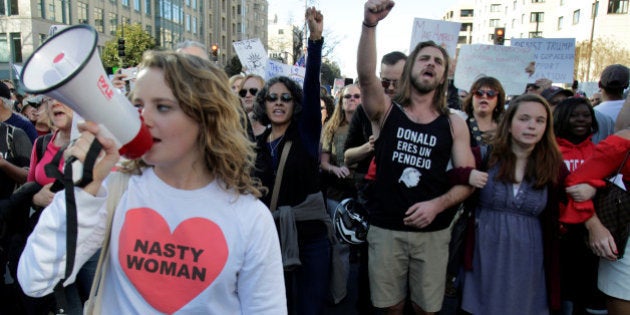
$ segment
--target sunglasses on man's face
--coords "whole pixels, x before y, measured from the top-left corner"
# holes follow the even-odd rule
[[[343,96],[345,99],[349,99],[353,97],[353,98],[358,99],[362,98],[361,97],[361,95],[357,93],[353,94],[346,94]]]
[[[266,96],[266,101],[271,102],[275,102],[279,99],[283,102],[290,102],[294,99],[293,98],[290,93],[282,93],[280,96],[276,93],[272,93]]]
[[[477,90],[473,93],[478,97],[482,97],[486,94],[488,98],[493,98],[497,96],[498,94],[499,93],[493,90]]]
[[[399,80],[381,79],[381,83],[383,88],[388,90],[391,84],[394,89],[397,87],[397,81]]]
[[[257,88],[251,88],[247,89],[241,89],[239,92],[240,97],[246,97],[248,91],[252,96],[255,96],[257,94],[258,90]]]

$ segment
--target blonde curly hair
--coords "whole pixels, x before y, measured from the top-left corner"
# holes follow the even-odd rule
[[[263,188],[259,180],[251,176],[255,161],[255,144],[248,139],[246,131],[242,123],[243,111],[238,98],[231,90],[225,72],[208,61],[195,56],[166,51],[148,51],[144,55],[139,67],[144,68],[157,68],[163,71],[166,83],[179,103],[184,113],[198,123],[200,127],[200,132],[197,140],[199,148],[204,148],[205,158],[205,165],[212,174],[223,182],[226,190],[234,189],[242,194],[251,194],[257,197],[261,197]],[[123,166],[123,171],[137,173],[147,165],[140,159],[130,161]],[[133,90],[129,97],[133,98]]]

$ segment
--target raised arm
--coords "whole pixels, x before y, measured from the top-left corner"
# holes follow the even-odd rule
[[[363,107],[370,120],[378,122],[379,125],[385,114],[387,106],[391,104],[391,101],[382,88],[376,73],[377,58],[376,45],[376,30],[377,24],[389,14],[394,5],[394,1],[388,0],[368,0],[364,6],[364,19],[358,48],[357,61],[357,70],[360,86],[361,84]]]
[[[308,24],[310,33],[307,47],[308,51],[303,89],[304,93],[302,107],[302,113],[298,127],[303,141],[308,150],[309,154],[315,158],[319,159],[319,143],[321,132],[320,87],[320,81],[319,77],[321,68],[321,64],[323,40],[322,34],[323,28],[323,15],[313,7],[306,9],[305,17]]]

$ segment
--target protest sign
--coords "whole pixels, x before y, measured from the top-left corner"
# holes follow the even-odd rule
[[[456,54],[456,50],[459,33],[461,27],[461,23],[427,19],[415,18],[413,23],[410,47],[410,52],[414,50],[414,49],[419,42],[431,40],[446,49],[450,57],[453,58]]]
[[[297,82],[302,87],[304,82],[305,69],[304,67],[292,66],[282,63],[278,61],[269,59],[267,63],[266,70],[264,78],[268,80],[276,76],[286,76],[292,79]]]
[[[473,83],[479,78],[483,76],[490,76],[498,79],[501,83],[507,95],[519,95],[523,93],[527,84],[529,75],[524,70],[534,58],[533,53],[529,48],[504,46],[498,45],[463,45],[460,49],[454,77],[456,87],[468,91]]]
[[[267,53],[259,38],[249,39],[232,43],[241,63],[245,68],[245,72],[249,74],[255,74],[265,77],[265,68],[268,60]]]
[[[512,38],[510,46],[530,48],[534,52],[535,71],[528,81],[533,82],[540,78],[546,78],[557,83],[572,83],[574,79],[575,38]]]

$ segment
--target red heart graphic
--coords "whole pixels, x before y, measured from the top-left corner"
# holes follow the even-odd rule
[[[148,303],[157,310],[164,313],[171,314],[182,308],[209,286],[221,272],[228,258],[228,249],[226,240],[221,229],[216,223],[204,218],[190,218],[180,223],[172,233],[167,223],[160,214],[149,208],[136,208],[128,211],[120,234],[118,256],[122,268],[133,285]]]

